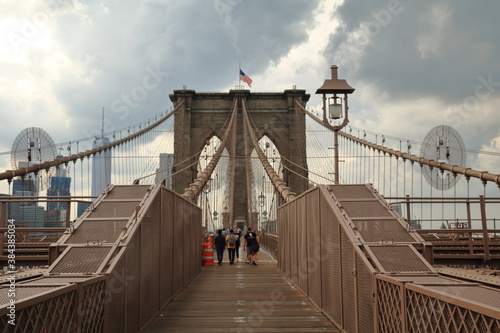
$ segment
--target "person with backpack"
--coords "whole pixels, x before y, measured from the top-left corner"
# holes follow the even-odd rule
[[[214,244],[217,254],[218,261],[218,265],[222,265],[223,258],[223,254],[226,246],[226,238],[222,234],[222,230],[220,229],[218,230],[217,231],[217,235],[214,240]]]
[[[236,227],[234,229],[234,233],[237,237],[235,253],[236,253],[236,257],[235,259],[236,261],[240,261],[239,258],[239,252],[241,245],[241,241],[242,231],[240,228]]]
[[[230,263],[231,266],[234,262],[236,249],[236,244],[238,237],[234,232],[233,229],[229,229],[229,233],[226,237],[226,241]]]
[[[259,245],[259,239],[257,235],[250,226],[249,228],[248,226],[248,231],[244,237],[245,238],[245,242],[244,247],[245,245],[247,256],[249,266],[250,265],[257,265],[256,259],[256,255],[259,250],[260,246]]]

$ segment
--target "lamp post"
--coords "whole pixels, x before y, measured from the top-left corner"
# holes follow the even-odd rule
[[[211,189],[210,185],[212,179],[210,178],[207,182],[204,188],[202,190],[204,194],[205,192],[205,202],[202,203],[202,207],[205,207],[205,230],[209,229],[208,228],[208,220],[209,216],[208,209],[208,194],[210,193]]]
[[[355,89],[348,84],[346,80],[342,79],[338,79],[338,66],[332,64],[331,69],[331,79],[326,79],[321,87],[317,89],[316,94],[322,94],[323,98],[323,116],[322,123],[328,128],[334,131],[334,151],[335,183],[339,184],[339,161],[338,138],[338,131],[345,127],[349,121],[348,116],[348,94],[352,94]],[[329,123],[327,116],[327,98],[328,100],[328,117],[335,120],[343,118],[342,123],[334,126]],[[332,97],[327,97],[327,94],[332,94]],[[339,99],[341,103],[337,103]],[[341,97],[343,93],[343,98]]]
[[[265,203],[265,197],[262,191],[261,193],[258,197],[259,201],[259,220],[261,219],[262,215],[262,208],[264,207]],[[258,221],[257,231],[258,230],[260,230],[259,227],[260,226],[262,225],[262,221]]]
[[[266,210],[265,209],[262,213],[262,224],[263,226],[261,227],[263,231],[264,230],[267,234],[268,230],[268,223],[267,216],[268,214]]]

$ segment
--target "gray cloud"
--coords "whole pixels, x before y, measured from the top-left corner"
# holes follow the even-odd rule
[[[326,54],[334,57],[339,46],[346,42],[347,36],[358,28],[362,22],[371,22],[369,36],[370,44],[366,46],[365,52],[357,72],[348,74],[353,79],[368,80],[377,84],[382,84],[388,91],[431,94],[436,92],[452,101],[467,94],[476,86],[478,76],[493,73],[500,76],[498,60],[500,45],[495,28],[497,20],[494,13],[499,13],[500,3],[492,2],[471,3],[466,1],[443,1],[439,2],[429,1],[400,1],[396,12],[391,12],[388,8],[393,1],[377,0],[378,1],[350,0],[336,12],[345,24],[334,34]],[[446,8],[450,17],[445,24],[443,40],[437,45],[439,54],[431,54],[426,58],[422,58],[417,43],[419,36],[426,35],[430,38],[438,38],[433,25],[439,25],[444,18],[430,16],[433,7],[440,3]]]
[[[109,111],[114,101],[130,94],[134,86],[141,85],[149,66],[168,74],[156,88],[147,92],[147,97],[135,104],[124,120],[122,112],[116,121],[116,128],[142,120],[147,115],[158,113],[169,105],[168,94],[184,85],[199,91],[217,91],[231,82],[237,83],[238,60],[241,60],[247,72],[255,74],[264,71],[268,63],[286,55],[291,46],[306,38],[304,30],[311,10],[315,8],[317,1],[271,1],[264,4],[247,1],[218,1],[219,7],[210,2],[190,0],[181,2],[164,1],[104,3],[105,8],[98,2],[89,2],[77,11],[57,8],[50,13],[56,27],[52,35],[62,46],[67,57],[82,69],[77,72],[66,72],[53,83],[53,91],[58,101],[64,105],[68,113],[86,127],[92,127],[99,123],[102,105]],[[30,66],[34,76],[44,75],[44,66]],[[221,4],[232,7],[221,16]],[[44,55],[31,55],[30,58],[44,61]],[[109,116],[113,119],[116,115],[111,112]]]
[[[430,120],[437,113],[443,112],[443,116],[437,119],[443,124],[452,119],[466,139],[466,143],[472,147],[480,147],[499,135],[497,121],[485,121],[491,112],[487,104],[498,94],[499,87],[493,87],[494,92],[483,86],[480,90],[483,94],[491,93],[469,110],[464,110],[464,104],[476,95],[476,90],[486,79],[500,84],[500,41],[494,27],[498,26],[496,15],[500,10],[500,3],[491,1],[476,3],[465,1],[423,1],[349,0],[337,9],[336,16],[343,23],[331,37],[325,56],[332,63],[341,62],[343,76],[349,78],[349,82],[361,82],[377,87],[381,92],[388,92],[395,103],[435,97],[447,108],[455,108],[455,118],[445,116],[445,110],[414,110]],[[370,105],[356,105],[369,110],[365,115],[376,122],[384,121],[376,110],[376,100]],[[404,122],[405,114],[393,114]],[[354,59],[345,58],[346,54],[356,54]],[[407,132],[403,126],[394,131]],[[428,129],[438,124],[429,122]]]
[[[9,125],[0,136],[0,148],[9,149],[15,136],[25,127],[41,126],[58,142],[73,140],[99,131],[102,107],[106,109],[107,129],[119,129],[149,118],[170,106],[169,93],[185,85],[198,91],[220,91],[237,84],[239,60],[247,74],[265,79],[270,67],[289,55],[291,50],[308,39],[308,31],[315,21],[314,12],[322,0],[254,1],[232,0],[140,1],[65,1],[47,0],[38,7],[9,6],[3,16],[18,20],[1,31],[0,41],[8,47],[8,53],[0,53],[0,85],[0,109]],[[445,121],[443,116],[436,118],[435,113],[445,110],[407,108],[399,113],[396,106],[435,98],[435,104],[445,109],[457,109],[449,117],[459,121],[467,145],[476,149],[488,144],[498,134],[498,122],[490,104],[498,95],[498,88],[472,112],[466,113],[463,106],[468,97],[474,97],[481,78],[500,82],[500,42],[496,29],[500,2],[439,1],[347,0],[335,9],[335,14],[325,26],[335,26],[336,20],[340,20],[339,29],[323,32],[330,33],[329,45],[313,45],[311,56],[321,51],[325,60],[320,68],[308,68],[308,78],[301,78],[294,68],[277,73],[286,83],[292,74],[300,80],[293,83],[313,94],[312,101],[317,99],[314,92],[326,77],[311,78],[311,73],[329,73],[328,68],[332,63],[340,66],[339,74],[357,89],[351,99],[352,120],[364,124],[375,124],[383,132],[389,109],[395,123],[402,124],[410,113],[419,114],[419,121],[395,128],[391,135],[415,135],[412,139],[423,138],[427,130]],[[14,58],[15,51],[7,37],[10,32],[24,38],[16,59],[26,59],[23,63],[2,60]],[[369,87],[376,87],[377,98],[384,93],[391,94],[382,104],[387,110],[380,109],[379,100],[361,98]],[[26,37],[22,27],[29,22],[38,30]],[[335,1],[329,1],[327,10],[335,6]],[[493,121],[480,121],[487,116]]]

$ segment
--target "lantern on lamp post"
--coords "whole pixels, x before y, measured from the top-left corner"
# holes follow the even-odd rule
[[[262,220],[261,222],[262,216],[262,208],[264,207],[265,203],[265,197],[263,193],[261,192],[262,193],[258,196],[259,202],[259,212],[258,227],[260,227],[262,224]],[[261,229],[257,229],[259,230]]]
[[[321,87],[317,89],[316,94],[322,94],[323,100],[323,116],[322,123],[328,128],[334,131],[334,152],[335,174],[335,183],[339,184],[339,162],[338,139],[338,131],[345,127],[349,121],[348,116],[348,94],[352,94],[355,89],[348,84],[346,80],[342,79],[338,79],[338,66],[334,65],[331,68],[331,79],[326,79]],[[328,118],[336,120],[343,118],[342,122],[338,125],[330,125]],[[326,96],[332,94],[331,98]],[[327,100],[328,102],[328,111],[327,108]]]

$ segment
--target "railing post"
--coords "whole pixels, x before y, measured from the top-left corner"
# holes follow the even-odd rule
[[[412,225],[411,224],[411,216],[410,205],[410,201],[409,199],[410,197],[407,193],[406,198],[406,204],[407,216],[407,220],[408,224]]]
[[[0,202],[0,227],[5,228],[6,226],[6,220],[7,216],[6,212],[7,204],[8,204],[6,200],[5,202]],[[3,255],[4,245],[4,238],[5,234],[1,232],[0,237],[0,255]]]
[[[7,201],[2,201],[4,202],[0,202],[0,227],[4,228],[6,227],[7,213],[7,205],[8,205]]]
[[[487,224],[486,214],[485,203],[485,199],[484,195],[480,195],[479,197],[480,201],[480,207],[481,217],[482,227],[483,239],[484,255],[483,262],[489,261],[490,259],[489,242],[489,238]]]
[[[406,285],[407,284],[403,283],[402,284],[398,289],[399,289],[401,306],[400,311],[401,328],[401,332],[407,332],[408,325],[406,311],[408,304],[407,305],[406,290]]]
[[[71,207],[71,200],[69,197],[67,201],[66,212],[66,216],[65,227],[68,228],[70,227],[70,223]]]
[[[334,178],[335,184],[339,184],[339,157],[338,130],[340,129],[334,129],[334,155],[335,173]]]

